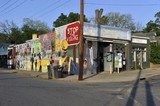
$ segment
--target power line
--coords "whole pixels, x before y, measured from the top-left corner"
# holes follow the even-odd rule
[[[56,7],[52,9],[51,9],[48,11],[46,13],[42,14],[38,17],[37,18],[43,17],[44,15],[49,13],[59,8],[69,2],[71,0],[68,0],[66,1],[60,5],[59,5]]]
[[[26,2],[28,0],[24,0],[24,1],[14,7],[2,14],[0,14],[0,16],[2,16],[12,11],[20,6]]]
[[[6,10],[10,7],[18,2],[20,0],[17,0],[11,4],[1,11],[0,12],[0,13]]]
[[[54,10],[58,9],[59,8],[69,2],[71,0],[66,0],[68,1],[64,2],[61,4],[52,9],[51,9],[48,11],[42,14],[35,18],[39,18],[44,16],[44,14],[48,14]],[[54,4],[52,2],[52,6],[51,3],[50,6],[54,7],[53,6],[55,4],[56,4],[61,1],[63,0],[56,0],[58,1],[54,2]],[[33,17],[35,15],[30,16]],[[20,23],[19,21],[18,23]],[[47,8],[47,7],[46,6],[46,8]]]
[[[11,0],[8,0],[6,3],[1,6],[0,7],[1,8],[8,4],[10,1]]]
[[[87,5],[101,5],[114,6],[160,6],[160,4],[107,4],[93,3],[84,3]]]
[[[63,0],[57,0],[57,1],[52,3],[46,7],[40,10],[32,15],[30,16],[32,17],[36,15],[38,14],[36,13],[40,13],[46,9],[49,9],[47,8],[53,6],[53,5],[58,3],[59,2]]]

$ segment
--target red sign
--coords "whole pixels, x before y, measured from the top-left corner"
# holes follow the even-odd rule
[[[74,22],[76,23],[69,24],[66,29],[66,39],[69,45],[75,45],[79,43],[80,37],[80,23],[78,22]]]

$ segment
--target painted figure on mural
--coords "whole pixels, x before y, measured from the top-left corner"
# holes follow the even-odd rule
[[[68,68],[69,61],[69,57],[67,55],[67,51],[66,50],[62,50],[61,53],[61,58],[59,62],[59,66],[60,64],[63,68],[63,72],[64,74],[68,74],[68,70],[69,66]]]
[[[56,54],[53,53],[50,58],[50,64],[53,70],[53,67],[58,65],[58,61],[56,59]]]
[[[31,62],[31,69],[33,72],[33,67],[34,59],[34,55],[32,53],[32,56],[30,60]]]
[[[35,61],[35,71],[37,71],[37,58]]]
[[[42,55],[39,51],[38,55],[39,59],[39,72],[42,72]]]
[[[87,65],[87,60],[85,58],[83,65],[84,70],[83,74],[87,74],[88,64]]]
[[[94,61],[96,58],[96,53],[94,49],[93,45],[91,41],[88,41],[88,47],[86,49],[85,58],[87,62],[88,66],[87,74],[95,74],[96,72],[96,62]]]

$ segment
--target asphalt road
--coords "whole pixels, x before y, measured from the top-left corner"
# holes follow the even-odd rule
[[[40,79],[32,78],[33,77],[17,76],[16,74],[8,72],[1,71],[0,74],[0,106],[160,106],[160,88],[159,90],[160,84],[160,78],[159,76],[146,80],[137,80],[133,82],[111,83],[79,83],[69,82],[57,81]]]

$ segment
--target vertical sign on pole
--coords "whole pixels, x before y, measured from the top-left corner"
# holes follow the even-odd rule
[[[74,23],[68,25],[66,29],[66,39],[69,45],[75,45],[79,43],[80,39],[80,34],[79,36],[80,30],[80,22],[78,21]]]
[[[79,44],[80,38],[80,22],[76,21],[78,22],[73,23],[68,25],[66,29],[66,40],[69,45],[73,45],[73,58],[75,64],[76,62],[76,46],[74,45]]]

